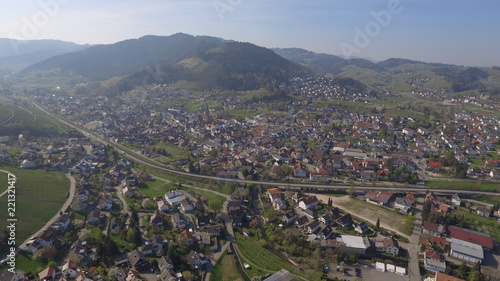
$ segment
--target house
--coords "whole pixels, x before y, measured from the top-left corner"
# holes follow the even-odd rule
[[[98,225],[101,224],[101,214],[99,209],[97,208],[96,208],[87,215],[87,223],[94,225]]]
[[[145,241],[145,245],[142,246],[141,250],[144,255],[152,255],[156,253],[163,248],[163,244],[167,241],[164,238],[156,234],[147,241]]]
[[[307,208],[304,212],[305,215],[312,219],[316,218],[317,216],[315,211],[308,209]]]
[[[355,224],[354,227],[355,232],[356,232],[362,235],[368,233],[369,229],[368,225],[363,220],[363,222]]]
[[[329,226],[330,225],[332,224],[334,220],[333,215],[326,213],[328,214],[325,214],[319,218],[319,221],[324,224]]]
[[[327,226],[323,227],[325,228],[320,229],[318,233],[318,237],[324,240],[329,239],[333,234],[333,229],[331,227]]]
[[[282,219],[285,223],[289,224],[293,223],[296,219],[296,216],[294,212],[290,210],[291,211],[288,211],[283,214],[283,218]]]
[[[396,167],[403,167],[407,170],[406,171],[412,172],[416,168],[416,164],[409,159],[407,158],[393,158],[393,165]]]
[[[241,200],[229,200],[227,205],[229,213],[242,211],[243,207],[243,204]]]
[[[189,199],[185,199],[180,202],[181,208],[181,210],[185,212],[189,212],[193,210],[194,210],[195,205],[191,203]]]
[[[57,227],[59,231],[64,232],[68,229],[69,225],[70,225],[71,219],[69,214],[62,214],[57,220],[57,221],[53,223],[53,225],[56,229]]]
[[[164,256],[162,256],[158,261],[158,266],[160,270],[161,271],[169,269],[173,269],[175,267],[172,264],[168,262]]]
[[[299,206],[302,210],[306,210],[318,205],[319,203],[319,202],[316,196],[312,196],[305,198],[299,202]]]
[[[195,238],[191,232],[187,230],[183,230],[178,236],[178,239],[179,243],[185,246],[189,246],[189,247],[193,245],[195,241]]]
[[[490,173],[490,177],[494,179],[499,179],[500,177],[500,171],[498,170],[492,170]]]
[[[210,225],[206,227],[206,231],[213,237],[215,236],[216,237],[220,236],[223,229],[224,228],[220,225]]]
[[[424,254],[424,266],[427,271],[438,272],[444,273],[446,269],[446,263],[441,254],[433,250],[429,249],[425,249]]]
[[[269,199],[271,202],[276,199],[282,199],[282,193],[280,189],[278,188],[272,188],[274,189],[269,189],[266,191],[268,195]]]
[[[169,204],[165,201],[167,200],[160,199],[162,200],[155,201],[157,202],[158,210],[160,210],[162,212],[168,212],[172,210],[172,209]]]
[[[141,281],[143,280],[140,274],[135,270],[130,269],[128,272],[126,279],[126,281]]]
[[[420,238],[419,239],[419,244],[429,248],[437,248],[442,249],[444,250],[447,244],[447,242],[445,238],[437,237],[438,236],[433,236],[426,234],[421,234]]]
[[[174,191],[167,192],[164,197],[168,204],[172,206],[179,205],[182,201],[186,199],[185,195],[180,191],[178,190],[172,190]]]
[[[36,250],[54,245],[55,243],[58,232],[55,228],[51,227],[50,227],[43,231],[42,234],[29,246],[28,251],[30,252],[34,252],[32,251]]]
[[[210,217],[207,215],[200,215],[197,217],[198,227],[202,227],[210,225]]]
[[[456,206],[460,206],[461,204],[461,199],[458,194],[454,194],[452,197],[452,204]]]
[[[292,196],[292,200],[297,204],[303,199],[301,194],[297,193],[294,193]]]
[[[129,186],[122,188],[122,192],[123,196],[131,198],[129,197],[135,197],[135,187],[127,187]]]
[[[47,268],[43,270],[38,274],[39,278],[40,281],[51,281],[55,280],[56,270],[56,268],[50,267]]]
[[[455,277],[448,275],[444,273],[438,272],[436,272],[434,279],[434,281],[465,281],[465,280]]]
[[[95,281],[93,275],[86,271],[80,271],[78,275],[75,280],[78,281]]]
[[[367,237],[363,237],[350,235],[341,235],[341,237],[336,240],[340,242],[342,248],[347,251],[361,254],[365,254],[367,250],[371,245],[369,240]]]
[[[232,225],[235,226],[241,226],[243,225],[243,221],[241,217],[242,216],[235,216],[233,217],[232,218]]]
[[[490,235],[479,232],[466,229],[454,226],[448,226],[448,231],[450,234],[450,238],[464,241],[482,246],[484,250],[489,251],[493,249],[493,240]]]
[[[130,264],[134,269],[140,272],[145,270],[149,268],[149,264],[146,258],[143,253],[140,250],[136,249],[131,252],[127,254]]]
[[[433,223],[426,221],[424,221],[422,228],[422,233],[440,237],[441,237],[445,236],[446,232],[446,228],[444,225],[440,224]]]
[[[375,243],[375,247],[377,252],[382,252],[396,256],[399,254],[399,246],[398,241],[391,237],[387,237],[380,241],[376,241]]]
[[[153,214],[154,215],[151,215],[149,222],[150,226],[162,226],[164,223],[164,218],[162,213],[161,213],[157,210],[155,210]]]
[[[406,213],[411,210],[412,207],[414,203],[414,200],[410,199],[405,197],[406,198],[396,198],[394,202],[394,208],[396,208],[405,213]]]
[[[21,169],[26,169],[35,168],[37,166],[35,162],[27,160],[28,159],[24,159],[21,163],[20,166]]]
[[[335,207],[331,209],[330,212],[334,220],[339,218],[341,215],[340,211],[338,207]]]
[[[487,208],[483,207],[478,207],[476,211],[478,215],[480,215],[486,217],[490,217],[491,213],[491,210]]]
[[[326,183],[330,181],[330,179],[328,173],[324,172],[314,172],[310,173],[310,181],[315,182],[321,182]]]
[[[296,280],[296,277],[286,269],[281,269],[281,270],[263,280],[264,281],[281,281]]]
[[[183,215],[180,213],[175,213],[171,215],[171,220],[174,227],[183,229],[184,228],[186,227],[186,222]]]
[[[306,226],[309,222],[309,218],[308,220],[307,216],[304,216],[297,218],[295,222],[296,225],[301,228]]]
[[[307,174],[301,166],[294,168],[294,177],[297,178],[304,178],[308,175]]]
[[[160,274],[159,281],[175,281],[179,280],[176,275],[173,271],[172,269],[167,269],[161,270],[160,268]]]
[[[351,227],[353,223],[353,222],[352,218],[350,214],[346,214],[337,220],[337,223],[342,227]]]
[[[373,192],[367,192],[364,197],[366,201],[366,202],[377,205],[382,206],[388,206],[391,201],[392,201],[394,197],[394,193],[390,192],[371,191]]]
[[[194,252],[196,251],[191,251],[188,255],[186,259],[187,263],[194,269],[202,269],[209,261],[200,253]]]
[[[306,228],[308,233],[311,234],[318,230],[320,225],[320,222],[318,220],[314,220],[312,221],[308,224],[307,224]]]
[[[467,262],[474,263],[478,263],[476,262],[482,263],[484,256],[484,251],[481,245],[476,244],[471,242],[460,240],[455,238],[451,238],[450,249],[450,256]]]
[[[112,209],[113,205],[113,199],[110,195],[105,192],[97,198],[97,208],[98,208],[102,211],[108,211]]]
[[[78,275],[77,264],[74,262],[69,260],[63,265],[62,272],[62,276],[66,279],[74,279]]]

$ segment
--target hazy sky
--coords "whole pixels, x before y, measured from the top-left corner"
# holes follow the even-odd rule
[[[365,57],[382,60],[392,57],[406,58],[424,61],[483,66],[500,65],[500,1],[494,0],[282,0],[69,0],[28,0],[14,1],[0,0],[0,37],[19,39],[55,39],[89,44],[110,43],[146,35],[169,35],[180,32],[196,35],[207,35],[248,42],[267,47],[297,47],[324,53]]]

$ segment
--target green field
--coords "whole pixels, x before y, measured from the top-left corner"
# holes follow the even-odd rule
[[[8,167],[0,167],[15,174],[17,178],[16,186],[15,208],[15,217],[17,218],[16,229],[16,241],[20,242],[28,238],[35,231],[56,214],[64,203],[68,194],[70,182],[62,173],[46,172],[42,170],[24,170]],[[0,205],[2,208],[0,211],[0,229],[6,229],[8,215],[7,210],[8,200],[6,194],[0,198]],[[5,173],[0,173],[1,178],[0,187],[1,193],[7,188],[7,178]]]
[[[465,208],[460,207],[456,210],[452,210],[452,215],[457,215],[457,217],[465,216],[464,217],[466,225],[465,224],[466,228],[476,231],[482,232],[491,235],[492,238],[497,241],[500,241],[500,230],[499,223],[493,218],[488,218],[478,215],[475,213],[471,213]]]
[[[425,185],[433,189],[450,189],[471,190],[496,192],[500,192],[500,184],[491,182],[484,182],[462,181],[425,181]]]
[[[225,253],[222,256],[216,264],[214,268],[212,269],[212,273],[210,277],[210,281],[234,281],[239,280],[237,281],[243,280],[238,271],[237,266],[237,261],[234,255],[229,255]]]
[[[158,197],[162,197],[166,194],[165,193],[171,190],[178,188],[178,186],[176,185],[170,184],[166,184],[166,182],[158,179],[153,179],[152,181],[148,181],[144,184],[139,184],[139,190],[144,193],[144,194],[150,198]]]
[[[413,233],[415,217],[411,216],[408,216],[406,219],[405,223],[400,226],[399,230],[404,233],[408,235],[410,235]]]
[[[0,123],[4,121],[10,117],[11,116],[11,112],[10,109],[9,109],[4,106],[0,106]]]
[[[5,122],[4,124],[0,124],[0,130],[2,128],[8,132],[12,130],[16,131],[15,128],[19,131],[26,130],[26,126],[30,126],[33,128],[38,128],[39,133],[46,132],[60,133],[72,129],[65,125],[62,124],[32,105],[27,103],[22,103],[22,105],[8,104],[0,106],[0,122]]]
[[[475,199],[475,200],[483,202],[494,205],[495,204],[499,204],[500,202],[500,197],[499,195],[493,196],[495,195],[486,195],[488,196],[483,196],[479,198]]]
[[[309,275],[305,272],[300,270],[295,266],[289,262],[284,260],[258,244],[258,242],[237,232],[235,234],[237,243],[240,249],[243,260],[248,263],[253,267],[253,270],[259,270],[259,276],[261,271],[270,273],[274,273],[282,269],[285,269],[298,276],[306,278],[308,280],[319,280],[320,275],[316,276]],[[321,274],[321,272],[317,272],[315,273]]]

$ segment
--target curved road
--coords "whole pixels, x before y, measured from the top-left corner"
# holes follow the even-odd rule
[[[195,174],[177,170],[165,168],[164,165],[153,160],[146,158],[131,150],[119,144],[110,141],[98,135],[76,126],[70,122],[48,111],[35,102],[31,101],[34,105],[47,114],[67,125],[79,131],[86,136],[104,144],[109,145],[120,151],[126,152],[126,157],[131,159],[146,166],[170,173],[192,177],[220,181],[224,181],[242,183],[249,183],[258,185],[277,186],[288,186],[297,188],[330,190],[347,189],[351,187],[349,184],[317,184],[312,182],[307,184],[296,183],[276,182],[257,181],[234,179],[221,178],[213,176]],[[421,187],[416,185],[404,186],[393,186],[392,183],[387,183],[392,185],[390,186],[361,186],[357,185],[355,186],[356,190],[369,190],[392,191],[399,192],[403,191],[414,192],[425,192],[431,189],[428,187]],[[473,191],[457,189],[432,189],[434,192],[455,194],[454,193],[486,195],[498,194],[497,192],[479,191]]]

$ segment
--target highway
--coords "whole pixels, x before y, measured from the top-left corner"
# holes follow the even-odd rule
[[[48,111],[37,103],[33,101],[31,101],[35,106],[47,114],[67,125],[79,131],[84,135],[94,140],[113,147],[118,150],[126,153],[126,157],[151,168],[174,174],[197,178],[229,182],[254,184],[259,185],[276,186],[305,189],[308,190],[337,190],[342,189],[347,190],[351,188],[351,184],[331,184],[303,183],[275,182],[259,181],[235,179],[223,178],[212,176],[196,174],[181,171],[164,167],[164,165],[141,155],[121,145],[106,139],[94,133],[75,125],[71,122],[64,119]],[[398,186],[391,183],[377,183],[380,185],[359,185],[355,184],[356,191],[364,190],[379,191],[408,192],[424,193],[431,190],[429,187],[425,187],[414,185],[402,185]],[[436,193],[450,194],[461,193],[459,194],[490,195],[496,195],[499,193],[486,191],[476,191],[459,189],[431,189]],[[389,184],[384,186],[383,184]]]

